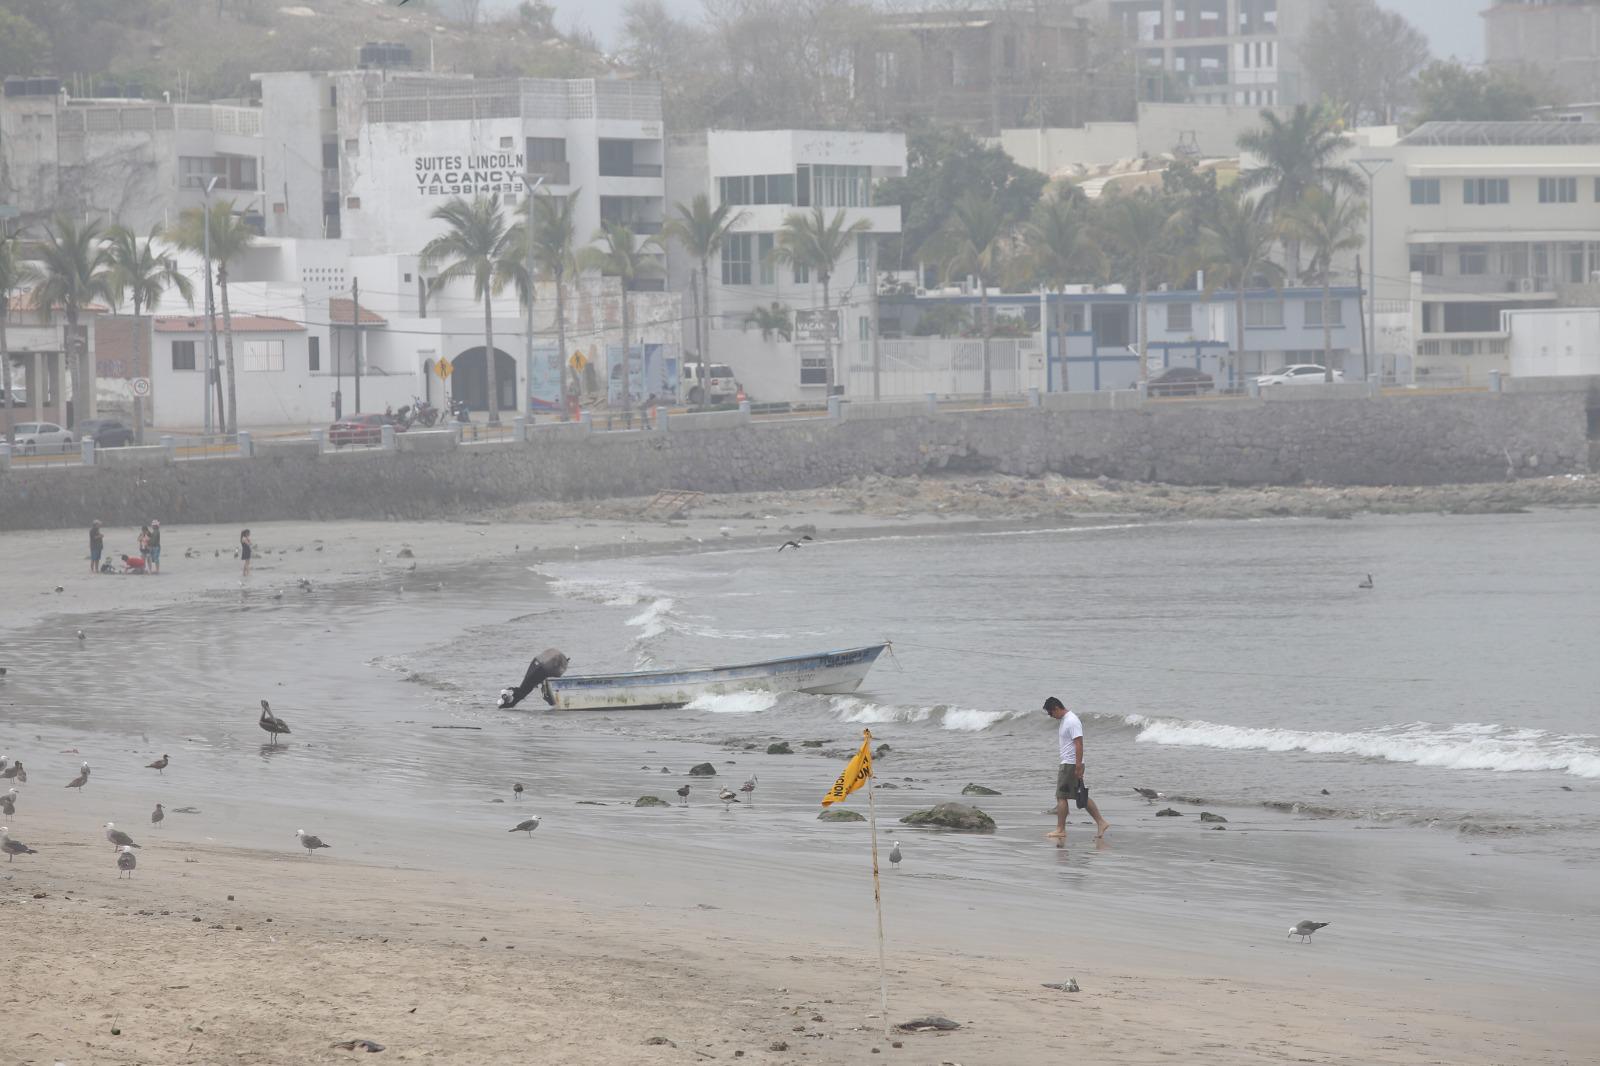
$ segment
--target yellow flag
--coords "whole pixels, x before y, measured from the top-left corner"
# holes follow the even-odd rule
[[[871,730],[864,730],[864,738],[860,749],[821,801],[824,807],[842,801],[859,788],[872,776]]]

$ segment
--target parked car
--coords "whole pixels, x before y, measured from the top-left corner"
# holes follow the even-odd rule
[[[87,419],[77,423],[75,429],[80,440],[93,439],[96,447],[103,448],[127,446],[133,443],[134,435],[133,430],[117,419]]]
[[[337,447],[347,445],[371,445],[381,443],[383,426],[391,423],[385,415],[359,413],[350,415],[331,424],[328,433],[328,442]]]
[[[1173,367],[1148,382],[1147,391],[1150,396],[1178,397],[1199,395],[1214,390],[1214,381],[1212,376],[1196,368],[1188,367]]]
[[[7,406],[24,407],[28,406],[28,398],[26,389],[21,386],[13,386],[8,392],[4,387],[0,387],[0,406]]]
[[[739,385],[730,367],[723,364],[706,364],[695,362],[685,362],[680,373],[680,386],[685,402],[696,407],[703,403],[718,404],[733,401],[739,390]]]
[[[1281,385],[1312,385],[1325,383],[1327,379],[1327,370],[1324,366],[1309,364],[1287,366],[1267,374],[1260,375],[1255,379],[1258,386]],[[1333,383],[1341,383],[1345,379],[1342,371],[1334,370],[1332,376]]]
[[[35,454],[68,451],[74,442],[73,434],[57,424],[46,422],[17,423],[11,433],[12,445],[22,454]]]

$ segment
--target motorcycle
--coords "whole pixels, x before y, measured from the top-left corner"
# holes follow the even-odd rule
[[[440,410],[427,401],[419,398],[414,398],[414,405],[411,410],[410,416],[413,422],[428,428],[433,427],[439,420],[441,416]]]
[[[455,420],[461,423],[470,423],[471,419],[470,415],[470,411],[466,403],[463,399],[456,399],[451,402],[451,413]]]

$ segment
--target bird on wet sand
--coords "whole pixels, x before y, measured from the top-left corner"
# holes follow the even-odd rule
[[[0,826],[0,850],[6,854],[9,862],[14,861],[15,855],[26,854],[37,854],[36,850],[10,837],[8,827]]]
[[[316,835],[307,834],[303,829],[297,829],[296,836],[308,853],[313,854],[316,850],[332,847],[325,843]]]
[[[1374,585],[1371,573],[1366,575],[1365,580],[1358,584],[1358,589],[1373,589]]]
[[[170,759],[169,755],[163,754],[160,758],[149,764],[148,763],[146,768],[156,769],[164,775],[164,769],[169,765]]]
[[[125,872],[130,879],[137,865],[137,859],[130,847],[124,846],[118,849],[117,864],[119,871],[119,880]]]
[[[17,790],[13,787],[8,790],[5,794],[0,794],[0,812],[9,817],[15,814],[15,803],[18,795]]]
[[[1161,798],[1161,793],[1153,789],[1135,786],[1134,791],[1144,797],[1147,801],[1153,803],[1156,799]]]
[[[524,832],[531,838],[532,832],[538,828],[541,822],[541,817],[536,815],[520,822],[507,832],[516,832],[520,831]]]
[[[736,793],[724,786],[720,791],[718,798],[725,806],[725,810],[729,809],[729,805],[740,802]]]
[[[525,790],[523,785],[519,782],[513,784],[512,789],[514,800],[519,800]]]
[[[90,766],[86,761],[81,764],[79,775],[69,782],[65,787],[79,790],[81,795],[81,790],[86,784],[90,776]]]
[[[1310,920],[1302,920],[1290,929],[1288,935],[1289,937],[1298,936],[1302,937],[1302,943],[1309,943],[1313,934],[1331,923],[1325,922],[1317,922]]]
[[[115,828],[114,823],[108,821],[104,826],[106,839],[116,847],[129,847],[136,848],[140,847],[128,834]]]
[[[157,803],[151,814],[150,819],[151,823],[154,828],[159,828],[165,817],[164,809],[162,803]]]
[[[892,869],[897,869],[903,857],[901,852],[899,843],[896,839],[893,843],[888,856]]]
[[[81,642],[86,640],[86,635],[83,629],[76,630],[76,638]]]
[[[682,805],[686,806],[691,789],[690,785],[687,783],[675,790],[681,801]]]
[[[262,712],[258,721],[259,727],[268,732],[271,738],[271,745],[276,746],[277,742],[276,737],[281,734],[286,735],[291,733],[288,723],[271,712],[269,702],[263,698],[260,702]]]
[[[758,779],[754,774],[739,789],[740,793],[751,794],[756,790]]]
[[[11,765],[0,772],[0,779],[7,780],[15,780],[21,783],[26,783],[27,779],[26,772],[20,760],[17,760]]]

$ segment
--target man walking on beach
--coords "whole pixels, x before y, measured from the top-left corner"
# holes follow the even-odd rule
[[[1101,815],[1084,782],[1085,769],[1083,731],[1080,719],[1053,695],[1044,702],[1044,712],[1059,723],[1058,734],[1060,763],[1056,789],[1056,806],[1057,828],[1046,836],[1056,840],[1058,847],[1065,847],[1066,825],[1070,804],[1075,801],[1079,809],[1087,809],[1097,826],[1096,840],[1101,839],[1111,825]]]
[[[98,573],[101,563],[101,557],[103,550],[103,537],[100,520],[95,520],[92,524],[89,531],[89,542],[91,573]]]

